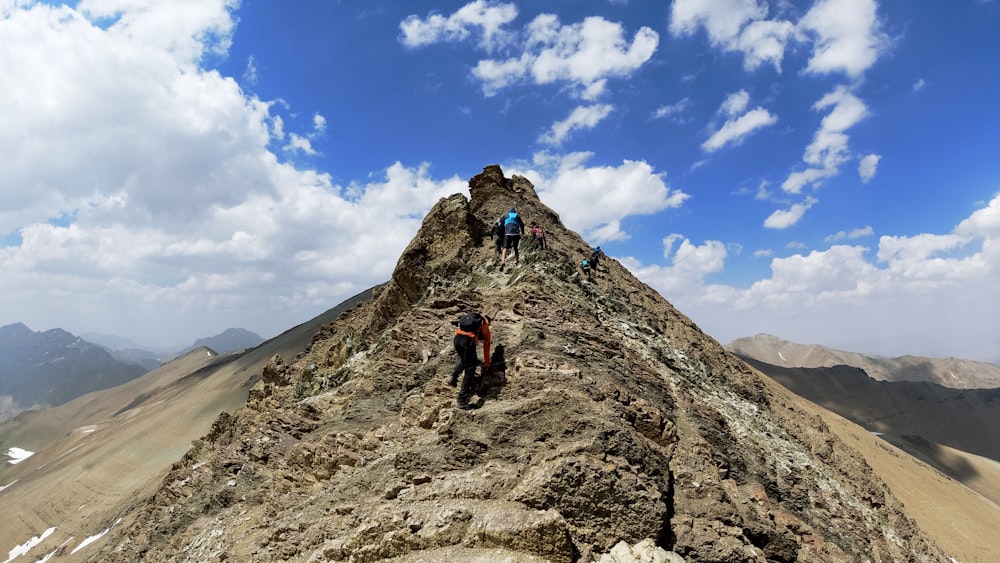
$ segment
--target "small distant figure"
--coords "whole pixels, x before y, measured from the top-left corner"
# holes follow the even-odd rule
[[[476,369],[480,364],[476,350],[476,344],[481,339],[483,343],[484,359],[482,363],[485,371],[489,371],[491,367],[490,344],[491,338],[489,317],[477,312],[472,312],[464,315],[456,322],[457,326],[454,339],[454,346],[459,359],[447,384],[453,387],[457,385],[459,373],[465,372],[456,402],[458,409],[467,410],[474,408],[469,402],[475,390],[478,386],[476,380]]]
[[[593,248],[590,256],[588,260],[590,264],[594,271],[599,271],[599,260],[604,254],[600,246],[598,246]]]
[[[547,249],[547,245],[543,228],[533,221],[529,225],[529,231],[531,235],[533,244],[537,247],[544,250]]]
[[[491,230],[491,235],[495,250],[495,255],[499,257],[501,254],[505,236],[504,229],[504,218],[502,217],[495,222]]]
[[[585,275],[588,281],[592,281],[591,276],[591,266],[589,260],[585,258],[581,263],[581,268]]]
[[[505,261],[509,250],[513,249],[515,260],[515,264],[519,264],[519,244],[521,236],[524,231],[524,224],[521,218],[517,213],[515,208],[511,207],[506,215],[503,219],[504,223],[504,243],[501,258],[501,263],[500,270],[503,271]]]

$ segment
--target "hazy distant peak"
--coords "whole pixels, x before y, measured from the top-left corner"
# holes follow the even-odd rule
[[[776,336],[764,333],[737,339],[726,345],[726,349],[741,356],[780,367],[799,368],[815,368],[845,365],[863,369],[872,379],[890,381],[923,381],[959,389],[1000,387],[1000,365],[956,358],[934,358],[910,355],[891,358],[840,350],[816,344],[801,344],[782,339]]]

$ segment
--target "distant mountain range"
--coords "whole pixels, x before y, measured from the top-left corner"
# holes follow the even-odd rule
[[[115,359],[107,350],[61,329],[35,332],[23,324],[18,323],[0,327],[0,395],[11,397],[8,406],[11,411],[37,407],[55,406],[92,391],[113,387],[147,373],[147,369]]]
[[[122,337],[88,333],[94,340],[79,337],[59,328],[37,333],[20,322],[0,327],[0,422],[24,410],[56,406],[92,391],[111,388],[136,378],[172,359],[198,348],[206,347],[222,355],[256,346],[264,341],[259,335],[243,329],[231,328],[218,335],[199,339],[191,346],[168,349],[145,349]]]
[[[861,369],[872,379],[880,381],[906,381],[936,383],[942,386],[958,389],[1000,388],[1000,366],[990,363],[953,358],[934,358],[915,356],[888,358],[838,350],[819,345],[810,345],[794,343],[769,334],[759,334],[755,336],[736,339],[725,346],[728,350],[741,356],[785,368],[816,368],[843,365]]]

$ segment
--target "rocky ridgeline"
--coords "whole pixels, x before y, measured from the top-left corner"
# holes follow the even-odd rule
[[[592,283],[582,279],[576,266],[590,247],[541,202],[525,177],[505,178],[497,165],[470,179],[471,201],[458,193],[437,203],[400,259],[391,279],[373,298],[324,327],[299,359],[272,358],[243,408],[219,417],[210,432],[176,463],[153,498],[141,499],[109,535],[95,561],[711,561],[944,561],[939,550],[920,532],[858,454],[844,447],[818,418],[796,411],[796,399],[774,395],[755,371],[730,354],[612,258],[604,259]],[[492,315],[497,370],[483,381],[477,411],[455,409],[456,390],[445,383],[455,363],[452,321],[469,309]],[[489,225],[510,206],[548,229],[549,250],[523,248],[520,266],[499,270],[488,235]]]

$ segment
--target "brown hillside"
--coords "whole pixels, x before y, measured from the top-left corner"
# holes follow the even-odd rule
[[[104,532],[141,499],[152,495],[172,465],[190,449],[192,442],[205,435],[220,412],[230,412],[245,404],[250,388],[259,380],[263,366],[275,353],[294,358],[307,347],[318,328],[372,294],[368,291],[311,321],[294,328],[246,353],[219,356],[204,348],[197,349],[133,381],[111,389],[91,393],[54,408],[23,413],[0,425],[0,449],[19,447],[36,453],[17,465],[2,464],[0,474],[0,554],[29,545],[51,528],[52,532],[29,553],[33,561],[54,553],[56,560],[80,560],[88,555],[87,550],[71,554],[81,543]]]
[[[946,556],[919,528],[857,450],[837,437],[806,401],[787,395],[702,333],[693,323],[613,259],[604,259],[593,283],[582,280],[575,267],[589,247],[540,202],[529,182],[492,166],[470,181],[471,202],[460,194],[441,200],[426,217],[420,231],[401,256],[390,282],[372,300],[324,327],[299,360],[272,359],[243,408],[217,418],[210,432],[174,466],[154,495],[119,515],[123,518],[85,557],[93,561],[591,561],[622,543],[655,542],[660,556],[695,561],[946,561]],[[486,378],[480,391],[481,409],[465,412],[454,408],[455,390],[445,383],[454,363],[452,321],[469,309],[494,316],[495,364],[507,368]],[[521,265],[500,273],[486,238],[488,225],[511,205],[549,230],[550,251],[524,250]]]
[[[980,389],[1000,387],[1000,365],[955,358],[933,358],[908,355],[892,358],[880,357],[834,349],[823,346],[794,343],[768,334],[759,334],[752,337],[739,338],[726,345],[726,349],[738,355],[783,368],[809,368],[832,367],[843,365],[861,369],[872,378],[879,381],[908,381],[933,383],[946,387],[958,389]]]

